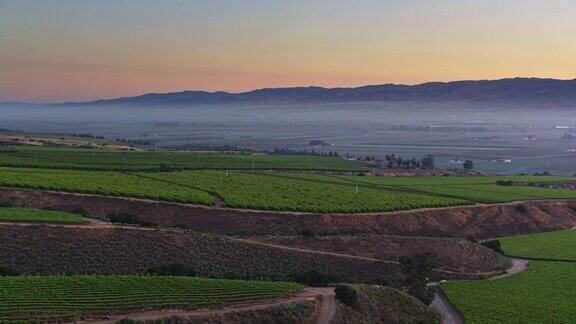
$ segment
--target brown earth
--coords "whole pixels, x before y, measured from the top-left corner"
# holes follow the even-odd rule
[[[393,261],[397,261],[401,256],[427,252],[436,253],[439,269],[462,272],[484,272],[505,270],[511,265],[509,260],[492,250],[488,249],[477,243],[461,239],[414,237],[408,237],[385,235],[362,234],[358,235],[322,236],[309,237],[297,236],[261,236],[252,238],[260,242],[339,253],[373,258]]]
[[[38,146],[59,146],[64,147],[87,148],[105,149],[126,150],[142,150],[140,149],[121,144],[99,143],[87,140],[66,138],[34,137],[12,134],[0,134],[0,142],[8,142],[19,145]]]
[[[95,320],[89,319],[78,321],[76,323],[107,324],[112,324],[122,320],[128,320],[132,323],[142,324],[146,323],[197,324],[222,323],[265,323],[269,324],[278,323],[300,323],[309,324],[316,323],[322,307],[322,302],[318,296],[325,294],[324,290],[332,290],[333,295],[333,288],[306,288],[302,293],[278,299],[254,301],[225,305],[218,308],[191,310],[172,310],[150,311],[111,316],[106,319],[99,319]]]
[[[431,309],[413,297],[398,290],[386,287],[362,285],[351,285],[357,293],[358,297],[358,302],[356,306],[347,306],[337,300],[337,306],[335,315],[331,323],[337,324],[342,323],[369,323],[408,324],[412,323],[416,324],[439,323],[439,316]]]
[[[89,225],[43,225],[18,223],[10,224],[0,224],[0,267],[4,267],[24,273],[57,274],[65,273],[124,274],[140,274],[155,266],[171,264],[184,264],[196,270],[199,275],[205,277],[250,278],[284,278],[290,274],[314,270],[335,275],[339,280],[346,281],[374,282],[396,275],[399,267],[396,262],[364,257],[266,244],[247,240],[209,234],[203,234],[188,230],[158,229]],[[431,275],[435,278],[448,278],[452,279],[481,278],[497,274],[493,272],[470,273],[442,270],[437,270]]]
[[[13,188],[0,188],[0,201],[23,207],[44,208],[72,212],[82,209],[91,217],[103,219],[110,213],[126,212],[162,227],[185,226],[199,231],[233,235],[290,235],[301,234],[304,230],[325,235],[360,233],[385,234],[407,236],[449,237],[473,237],[479,239],[524,234],[570,228],[576,225],[576,201],[562,200],[535,201],[487,205],[479,205],[443,208],[431,208],[400,212],[365,214],[322,214],[241,210],[209,207],[136,199]],[[526,208],[517,208],[523,204]]]
[[[209,277],[238,277],[242,278],[265,277],[315,270],[334,274],[345,280],[369,280],[386,277],[397,270],[397,265],[358,258],[339,257],[332,255],[312,253],[302,251],[283,249],[211,235],[201,234],[192,231],[174,230],[143,230],[135,228],[113,227],[41,225],[23,224],[0,224],[0,267],[5,267],[24,273],[58,274],[62,273],[139,274],[154,266],[176,263],[185,264],[195,269],[200,276]]]

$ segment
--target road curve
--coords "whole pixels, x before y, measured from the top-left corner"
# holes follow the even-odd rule
[[[489,278],[489,280],[493,280],[502,278],[510,276],[523,271],[527,269],[529,262],[528,260],[515,258],[511,258],[512,262],[512,267],[506,270],[506,273],[496,276]]]
[[[431,307],[435,309],[441,316],[441,324],[464,324],[465,322],[463,317],[461,314],[449,300],[439,288],[435,293],[433,303],[432,301]]]
[[[336,302],[335,297],[334,288],[330,287],[331,288],[314,288],[317,294],[322,296],[322,300],[323,300],[321,312],[317,321],[317,324],[329,324],[335,314],[336,310]]]

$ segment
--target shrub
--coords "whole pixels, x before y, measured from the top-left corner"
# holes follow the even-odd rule
[[[316,236],[316,232],[314,230],[310,229],[305,229],[301,231],[300,230],[300,234],[305,237],[310,238],[314,237]]]
[[[140,220],[134,215],[127,213],[111,213],[107,215],[107,218],[113,223],[130,224],[137,225],[145,227],[152,227],[156,225],[152,222],[144,220]]]
[[[0,277],[3,276],[16,276],[20,275],[20,273],[14,270],[4,267],[0,267]]]
[[[515,206],[516,211],[523,213],[527,213],[528,211],[528,207],[523,204],[519,204]]]
[[[196,270],[186,265],[178,263],[174,263],[172,264],[168,264],[155,266],[148,269],[145,273],[151,275],[175,276],[196,276],[197,274]]]
[[[288,274],[287,278],[289,281],[293,281],[299,283],[305,284],[309,286],[322,287],[328,286],[330,283],[338,281],[334,275],[313,270],[309,270],[309,271],[297,273]]]
[[[73,214],[76,214],[84,216],[88,216],[89,214],[89,212],[83,207],[79,207],[74,209],[71,211]]]
[[[426,305],[430,305],[432,302],[434,298],[434,292],[424,285],[413,285],[415,286],[411,286],[408,290],[408,293],[419,300]]]
[[[491,240],[487,241],[481,242],[481,245],[493,250],[498,253],[503,254],[504,254],[504,252],[501,247],[501,242],[498,240]]]
[[[499,180],[495,183],[497,183],[497,185],[504,186],[512,186],[514,184],[513,181],[509,180]]]
[[[4,208],[13,207],[13,205],[11,203],[3,201],[0,201],[0,208]]]
[[[344,304],[348,306],[356,306],[358,302],[357,292],[351,287],[346,285],[340,285],[335,288],[335,295],[337,299],[338,300]]]

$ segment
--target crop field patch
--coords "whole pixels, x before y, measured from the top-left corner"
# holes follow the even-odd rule
[[[511,237],[500,239],[502,248],[506,254],[512,255],[520,257],[550,259],[576,261],[576,230],[569,229],[558,231],[525,235]]]
[[[375,188],[356,186],[349,183],[343,183],[332,181],[320,181],[305,177],[297,178],[284,177],[266,173],[228,173],[213,171],[192,171],[188,172],[154,173],[145,175],[147,178],[160,180],[179,185],[197,188],[202,188],[221,197],[225,207],[254,209],[317,212],[338,212],[347,213],[392,211],[428,207],[441,207],[469,204],[465,200],[447,197],[440,197],[424,194],[405,192],[400,192],[383,188]]]
[[[0,321],[54,320],[73,319],[94,316],[100,316],[133,311],[171,309],[192,309],[217,306],[228,303],[273,298],[297,292],[301,289],[299,285],[292,283],[251,281],[162,276],[99,276],[77,275],[75,276],[30,276],[0,277]]]
[[[576,283],[573,279],[576,275],[576,264],[569,262],[554,262],[532,261],[527,270],[509,277],[493,280],[449,281],[441,286],[448,297],[464,315],[467,323],[477,324],[504,323],[574,323],[576,319]]]
[[[80,215],[56,211],[42,210],[23,208],[0,208],[0,221],[19,221],[44,222],[67,223],[84,223],[85,219]]]
[[[68,170],[34,169],[8,168],[0,168],[0,186],[36,189],[116,196],[130,197],[207,205],[213,205],[214,197],[205,191],[191,188],[184,188],[180,186],[159,182],[131,174],[116,172],[107,172]]]
[[[367,165],[362,162],[350,161],[334,157],[312,156],[255,154],[241,153],[195,152],[171,151],[129,151],[68,148],[15,146],[9,150],[0,150],[0,166],[15,167],[50,168],[79,169],[109,171],[141,171],[163,169],[169,168],[178,170],[207,169],[284,169],[307,170],[367,171]]]

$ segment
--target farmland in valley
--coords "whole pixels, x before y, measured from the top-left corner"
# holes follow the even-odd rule
[[[98,276],[80,275],[78,276],[32,276],[0,277],[0,321],[15,320],[36,320],[73,319],[85,317],[109,315],[120,312],[124,312],[160,309],[193,309],[220,305],[228,303],[279,297],[283,295],[295,293],[301,289],[299,285],[292,283],[210,279],[191,277],[149,276]]]
[[[40,222],[70,223],[81,223],[85,222],[84,218],[80,215],[73,214],[56,211],[42,210],[19,208],[10,208],[2,207],[0,210],[0,221],[17,221]]]
[[[134,171],[156,170],[166,168],[181,170],[210,169],[220,170],[229,169],[279,169],[312,170],[363,171],[367,171],[367,166],[364,162],[349,161],[342,158],[305,155],[276,155],[260,154],[175,151],[129,151],[97,149],[13,146],[8,149],[0,149],[0,166],[46,168],[121,171],[129,170]]]
[[[36,169],[30,168],[0,168],[0,186],[131,197],[213,206],[218,198],[224,207],[267,210],[313,212],[339,212],[344,213],[367,212],[381,212],[430,207],[441,207],[471,204],[475,202],[492,203],[520,200],[576,198],[575,190],[516,186],[501,186],[496,184],[497,180],[529,181],[561,181],[574,179],[567,177],[525,176],[513,177],[405,177],[394,178],[320,175],[322,174],[232,171],[186,171],[161,173],[71,170]]]

